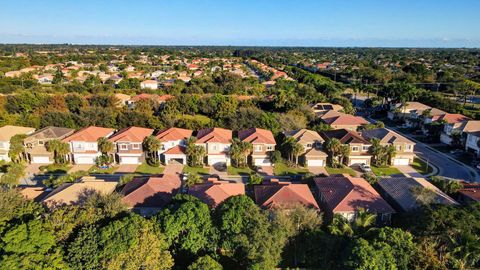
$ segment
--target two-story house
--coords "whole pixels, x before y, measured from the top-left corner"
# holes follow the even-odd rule
[[[369,148],[371,147],[371,143],[362,137],[361,135],[354,131],[344,129],[334,130],[322,132],[321,135],[325,141],[335,138],[339,140],[341,144],[350,146],[350,154],[346,161],[346,165],[350,166],[355,165],[365,164],[369,165],[371,162],[371,157],[372,157],[369,153]]]
[[[320,116],[324,114],[329,111],[334,111],[339,112],[343,110],[343,108],[341,105],[329,103],[314,103],[316,104],[311,104],[310,107],[315,114],[316,116]]]
[[[451,119],[445,120],[448,122],[444,126],[443,130],[440,136],[440,141],[445,144],[450,145],[457,144],[463,146],[465,145],[466,135],[467,132],[471,132],[480,131],[480,121],[476,120],[471,120],[467,119],[462,121],[460,117],[455,119]],[[454,137],[457,136],[457,138]]]
[[[108,139],[115,145],[115,159],[117,163],[122,164],[141,164],[145,159],[145,152],[143,148],[143,142],[145,138],[153,134],[154,130],[152,129],[137,127],[129,127],[121,130],[116,133]]]
[[[48,152],[46,148],[46,144],[50,141],[55,140],[61,140],[74,133],[75,131],[74,129],[50,126],[41,129],[31,134],[26,138],[24,140],[25,149],[26,151],[28,160],[33,164],[50,164],[54,162],[54,153]]]
[[[253,150],[250,156],[251,164],[255,166],[270,166],[271,164],[270,155],[275,149],[276,142],[273,135],[271,131],[263,129],[255,128],[249,128],[251,129],[241,130],[238,132],[238,136],[241,141],[251,143],[253,147]]]
[[[312,167],[321,167],[326,165],[326,160],[328,155],[322,150],[322,146],[325,140],[316,132],[311,130],[305,129],[296,130],[284,132],[285,137],[294,137],[295,141],[303,146],[304,150],[300,157],[301,161],[305,166]]]
[[[421,115],[422,115],[423,111],[426,110],[433,108],[427,105],[426,105],[419,102],[406,102],[405,104],[397,103],[399,104],[392,105],[389,112],[388,113],[387,117],[391,120],[401,119],[405,119],[407,125],[412,124],[413,126],[414,119]],[[413,120],[410,123],[409,120]]]
[[[334,129],[345,129],[355,131],[361,126],[370,123],[362,117],[356,116],[351,115],[332,110],[331,110],[324,113],[320,118],[323,122],[329,125]]]
[[[414,150],[415,143],[414,142],[395,132],[385,128],[377,128],[379,129],[368,130],[362,131],[362,136],[369,141],[375,138],[379,139],[381,145],[393,145],[396,150],[396,154],[389,163],[395,165],[408,165],[412,163],[415,157]]]
[[[113,134],[115,130],[110,128],[106,128],[93,126],[89,126],[80,130],[73,134],[65,138],[63,141],[69,143],[70,147],[71,157],[70,155],[71,160],[76,164],[95,164],[96,160],[101,154],[99,151],[97,140],[100,138],[105,137],[107,138]]]
[[[197,140],[194,144],[204,147],[206,150],[207,157],[206,160],[208,165],[225,164],[228,166],[230,165],[230,159],[229,152],[231,144],[232,136],[232,131],[227,129],[219,128],[208,128],[197,131]]]
[[[10,149],[10,140],[13,136],[18,135],[25,134],[27,135],[32,133],[36,130],[34,128],[17,126],[7,125],[6,126],[0,127],[0,162],[1,160],[9,162],[11,160],[8,154]]]
[[[466,140],[465,149],[467,152],[475,154],[477,157],[480,156],[480,131],[475,131],[471,132],[466,132],[467,136]]]
[[[161,142],[161,146],[158,152],[160,159],[163,163],[167,165],[173,163],[187,164],[186,147],[187,141],[192,135],[193,131],[191,130],[173,127],[160,131],[156,136],[159,140]]]

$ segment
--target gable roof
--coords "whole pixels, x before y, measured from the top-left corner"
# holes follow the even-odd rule
[[[4,125],[6,126],[0,127],[0,141],[9,141],[13,136],[21,134],[27,134],[27,135],[34,132],[35,130],[34,128],[18,126],[8,125]]]
[[[452,124],[460,123],[464,121],[470,120],[471,119],[461,114],[456,114],[446,113],[437,117],[434,117],[434,120],[445,120],[447,123]]]
[[[332,110],[329,110],[319,118],[324,122],[331,125],[359,125],[368,124],[369,122],[362,117],[356,116],[351,115]]]
[[[24,141],[26,143],[32,141],[50,139],[62,139],[74,133],[75,131],[74,129],[59,127],[57,127],[49,126],[36,131],[35,132],[30,134]]]
[[[192,195],[198,198],[203,202],[213,208],[217,206],[222,202],[232,196],[241,195],[245,194],[245,185],[242,183],[234,183],[226,181],[219,181],[215,178],[210,178],[206,183],[195,185],[189,188],[188,194]]]
[[[206,128],[208,129],[203,129],[197,132],[197,139],[196,143],[209,143],[213,142],[220,143],[224,143],[226,144],[231,142],[232,136],[232,131],[227,129],[219,128]]]
[[[375,138],[379,139],[381,143],[387,143],[391,144],[396,143],[402,143],[415,144],[414,142],[399,134],[391,130],[384,128],[379,128],[375,129],[369,130],[364,130],[361,135],[366,139],[369,140]]]
[[[392,208],[373,188],[365,179],[354,177],[344,174],[344,175],[316,178],[314,179],[317,190],[325,199],[328,209],[334,213],[341,212],[352,212],[357,211],[361,208],[376,213],[392,213],[396,212]]]
[[[92,126],[91,126],[84,128],[71,135],[67,137],[63,140],[64,142],[79,141],[92,142],[96,142],[99,138],[103,137],[107,137],[115,131],[113,130],[115,129]]]
[[[265,182],[260,185],[255,185],[254,188],[255,199],[258,204],[263,207],[268,208],[272,208],[284,206],[288,207],[294,204],[302,204],[308,207],[319,208],[318,205],[309,188],[307,184],[295,184],[288,182],[280,182],[273,178],[270,182]]]
[[[175,141],[181,140],[185,140],[192,136],[193,131],[191,130],[173,127],[171,128],[165,129],[158,132],[159,133],[155,136],[162,142]]]
[[[238,136],[241,141],[248,142],[254,144],[271,144],[275,145],[277,143],[276,142],[272,133],[270,130],[261,129],[257,128],[249,128],[251,129],[242,130],[238,132]]]
[[[463,132],[471,132],[480,131],[480,120],[470,120],[462,122],[462,123],[458,129],[462,131]]]
[[[125,195],[122,201],[131,207],[148,207],[159,208],[164,206],[171,202],[173,196],[177,193],[181,185],[181,179],[176,175],[165,175],[165,174],[160,177],[138,178],[133,179],[132,181],[126,184],[121,193]]]
[[[407,110],[415,110],[422,111],[433,108],[429,106],[419,102],[407,102],[405,108]],[[401,104],[396,104],[400,107],[401,107]]]
[[[434,198],[435,203],[440,204],[451,205],[455,205],[458,203],[444,193],[432,184],[426,180],[422,178],[400,177],[393,177],[389,178],[383,178],[378,181],[379,186],[384,192],[388,194],[391,199],[398,205],[400,206],[403,211],[410,211],[420,207],[421,204],[417,201],[412,191],[412,187],[423,187],[428,189],[435,193]]]
[[[370,142],[365,139],[356,132],[344,129],[339,129],[337,130],[333,130],[321,132],[321,136],[326,140],[328,140],[334,138],[338,139],[343,144],[370,144]]]
[[[324,139],[315,131],[310,130],[306,129],[298,129],[300,130],[295,130],[287,132],[284,132],[285,136],[295,138],[298,143],[302,144],[313,143],[317,141],[323,143]]]
[[[109,141],[114,142],[143,142],[144,139],[149,136],[153,134],[153,129],[138,127],[128,127],[123,129],[122,129],[116,133],[111,137],[110,137]]]

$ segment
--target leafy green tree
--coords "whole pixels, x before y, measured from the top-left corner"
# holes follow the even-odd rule
[[[376,242],[371,244],[366,240],[361,238],[353,241],[350,248],[346,252],[348,255],[344,262],[344,266],[348,269],[357,269],[361,270],[376,269],[394,270],[398,269],[395,260],[395,256],[394,252],[390,246],[386,244],[381,242]]]
[[[49,152],[53,152],[55,164],[63,164],[67,163],[66,156],[70,153],[70,149],[68,144],[59,140],[51,140],[46,143],[46,150]]]
[[[190,187],[196,184],[198,184],[203,183],[203,179],[197,174],[192,173],[188,175],[186,180],[185,182],[185,186]]]
[[[218,262],[208,255],[207,255],[200,257],[192,264],[188,267],[188,270],[221,270],[223,269],[222,265],[218,263]]]
[[[44,211],[44,208],[39,204],[29,200],[25,199],[21,193],[16,189],[12,189],[0,186],[0,236],[7,223],[14,219],[16,219],[21,221],[25,221],[39,217]]]
[[[11,163],[7,168],[5,174],[3,174],[0,178],[0,186],[14,187],[15,186],[19,185],[20,178],[21,180],[25,175],[25,167],[23,164],[19,163]]]
[[[247,142],[243,142],[238,139],[239,138],[233,138],[231,146],[229,151],[233,162],[232,163],[233,166],[239,168],[244,168],[248,166],[247,162],[247,158],[251,153],[253,149],[253,147],[251,143]]]
[[[325,149],[328,153],[329,156],[330,166],[335,167],[336,167],[339,162],[338,157],[338,156],[340,153],[342,148],[342,144],[341,143],[338,139],[334,138],[330,139],[325,142]]]
[[[24,154],[25,150],[23,142],[27,135],[23,134],[18,134],[13,136],[10,140],[10,147],[8,153],[8,155],[10,158],[14,163],[18,163],[24,159]]]
[[[187,142],[186,152],[188,165],[190,166],[197,167],[203,166],[206,153],[206,151],[204,147],[199,145],[195,145],[196,139],[195,137],[190,137]]]
[[[261,184],[264,178],[263,176],[262,176],[257,173],[253,173],[249,176],[248,181],[248,185],[256,185]]]

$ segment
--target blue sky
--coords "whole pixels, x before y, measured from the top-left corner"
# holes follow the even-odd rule
[[[0,15],[0,43],[49,43],[155,45],[241,45],[264,46],[373,46],[396,47],[480,47],[480,0],[332,0],[328,1],[318,0],[172,0],[168,1],[128,0],[84,0],[80,1],[70,0],[5,0],[1,2]]]

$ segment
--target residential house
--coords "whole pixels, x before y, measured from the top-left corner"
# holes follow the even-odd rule
[[[153,134],[154,130],[152,129],[137,127],[130,127],[122,129],[108,139],[115,145],[115,160],[120,164],[140,164],[145,161],[145,152],[143,148],[143,142],[145,138]]]
[[[52,152],[48,152],[46,148],[46,144],[52,140],[62,140],[76,131],[74,129],[57,127],[50,126],[41,129],[33,133],[28,136],[24,140],[25,149],[27,154],[27,159],[33,164],[50,164],[54,162],[54,155]]]
[[[310,105],[310,107],[315,114],[315,115],[320,116],[324,114],[329,111],[332,111],[339,112],[343,110],[343,107],[340,105],[329,103],[317,103]]]
[[[47,206],[52,207],[60,205],[71,205],[81,203],[93,193],[95,192],[100,193],[105,195],[113,193],[117,185],[117,181],[107,181],[103,180],[90,176],[85,176],[79,180],[81,181],[71,183],[67,183],[63,184],[54,190],[43,199],[43,201]]]
[[[253,147],[253,150],[250,156],[251,164],[255,166],[268,166],[272,165],[270,155],[275,149],[276,142],[273,135],[271,131],[263,129],[255,128],[249,128],[251,129],[241,130],[238,132],[238,136],[241,141],[251,143]]]
[[[346,161],[346,165],[350,166],[355,165],[365,164],[369,165],[372,157],[369,153],[371,143],[361,136],[361,135],[354,131],[343,129],[327,131],[321,132],[321,136],[327,141],[334,138],[338,139],[343,145],[348,145],[351,151]]]
[[[480,202],[480,184],[478,183],[472,183],[462,182],[463,188],[457,191],[458,195],[459,202],[466,204],[478,202]]]
[[[155,80],[144,80],[146,81],[142,81],[140,84],[141,89],[150,89],[154,90],[158,89],[158,82]]]
[[[166,165],[173,163],[187,164],[187,158],[186,151],[187,141],[192,135],[193,131],[191,130],[173,127],[161,131],[155,136],[161,141],[161,147],[158,153],[162,162]]]
[[[307,184],[299,184],[288,182],[281,182],[277,179],[271,179],[270,181],[266,181],[259,185],[255,185],[254,188],[255,201],[260,207],[269,209],[272,208],[290,208],[296,205],[301,205],[312,208],[319,209],[318,205]]]
[[[415,157],[414,150],[415,143],[401,135],[391,130],[384,128],[377,128],[379,129],[368,130],[364,130],[361,135],[366,139],[371,142],[372,138],[376,138],[380,140],[380,145],[384,146],[387,145],[393,145],[396,150],[396,154],[389,163],[395,166],[400,165],[408,165],[412,163]]]
[[[332,110],[326,112],[320,116],[321,121],[329,125],[334,129],[345,129],[353,131],[357,131],[360,126],[370,123],[362,117],[351,115]]]
[[[420,192],[423,189],[428,189],[433,194],[431,203],[435,204],[454,205],[458,205],[458,203],[440,190],[424,178],[400,177],[390,177],[386,178],[383,178],[378,181],[378,186],[381,193],[399,212],[408,212],[417,210],[422,206],[422,202],[417,199],[416,192]]]
[[[49,193],[49,192],[46,187],[42,186],[21,186],[18,188],[20,193],[25,199],[30,200],[37,202],[41,202]]]
[[[241,195],[245,195],[245,185],[242,183],[233,182],[225,181],[220,181],[216,178],[209,178],[206,183],[199,184],[189,187],[188,194],[189,194],[198,198],[203,202],[207,204],[209,207],[214,208],[227,199],[233,196]]]
[[[175,96],[169,95],[162,95],[152,94],[142,93],[131,98],[128,102],[128,104],[129,108],[133,108],[135,105],[135,103],[140,101],[141,100],[150,100],[158,104],[162,104],[168,100],[174,97]]]
[[[228,166],[230,165],[230,159],[229,152],[231,144],[232,136],[232,131],[227,129],[219,128],[206,128],[198,131],[196,136],[197,140],[194,144],[204,147],[206,150],[207,160],[207,164],[210,165],[224,164]]]
[[[322,146],[325,140],[316,132],[311,130],[303,129],[284,132],[285,137],[294,137],[295,141],[303,146],[304,150],[300,157],[301,161],[305,166],[312,167],[320,167],[326,165],[326,160],[328,155],[322,150]]]
[[[165,174],[160,177],[135,178],[130,182],[125,185],[121,192],[124,196],[121,201],[136,212],[143,215],[151,215],[157,213],[162,208],[171,202],[173,196],[179,192],[181,185],[181,181],[178,175],[165,175]]]
[[[103,137],[108,137],[112,135],[115,130],[110,128],[106,128],[93,126],[89,126],[80,130],[73,134],[65,138],[63,141],[69,143],[70,147],[71,156],[71,160],[76,164],[95,164],[96,160],[101,154],[99,151],[98,146],[97,140]]]
[[[129,105],[131,97],[129,95],[118,93],[114,94],[114,96],[117,100],[119,102],[115,105],[117,105],[117,107],[122,107],[128,105]]]
[[[391,216],[395,211],[378,193],[365,179],[344,174],[326,177],[319,177],[314,179],[318,198],[321,205],[325,210],[331,219],[336,213],[351,221],[355,220],[360,210],[362,209],[374,214],[377,216],[377,224],[390,224]]]
[[[405,124],[410,125],[413,127],[414,123],[413,119],[417,119],[425,110],[431,109],[433,108],[429,106],[418,102],[408,102],[404,104],[399,103],[394,105],[393,105],[388,113],[387,117],[391,120],[401,119],[405,119],[405,121],[411,121],[413,122],[409,122]]]
[[[6,125],[7,126],[0,127],[0,161],[3,160],[9,162],[10,158],[8,154],[10,149],[10,141],[13,136],[18,135],[25,134],[23,135],[28,135],[34,132],[35,130],[34,128],[18,126]]]
[[[456,121],[448,120],[444,127],[440,137],[440,141],[445,144],[449,145],[453,145],[458,144],[458,146],[464,146],[466,142],[467,132],[473,132],[480,131],[480,121],[476,120],[470,120]],[[457,138],[454,137],[457,136]]]
[[[475,154],[477,157],[480,156],[480,131],[472,131],[470,132],[466,132],[467,135],[466,136],[465,151]]]

